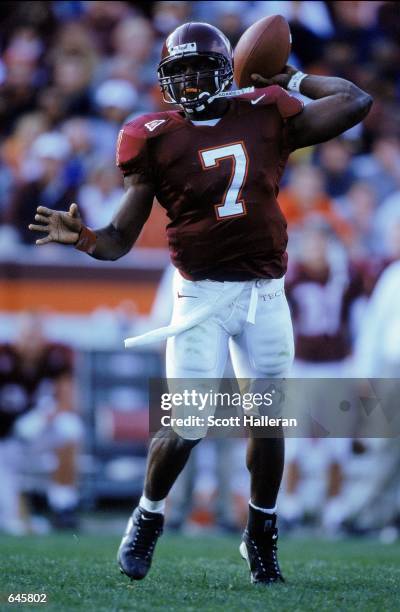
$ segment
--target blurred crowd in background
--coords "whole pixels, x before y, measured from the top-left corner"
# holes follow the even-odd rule
[[[396,310],[400,301],[400,270],[395,262],[400,259],[400,14],[398,2],[372,1],[311,2],[239,1],[205,2],[88,2],[71,0],[62,2],[2,2],[0,14],[0,258],[26,251],[36,238],[27,228],[38,204],[63,211],[76,201],[86,224],[96,228],[108,224],[123,194],[122,179],[115,165],[115,145],[122,123],[142,113],[165,109],[156,77],[161,47],[168,33],[183,22],[204,20],[219,27],[235,45],[243,31],[257,19],[276,12],[285,16],[290,24],[293,40],[290,62],[304,72],[348,78],[373,96],[375,102],[366,120],[337,139],[294,153],[282,181],[279,202],[288,220],[290,265],[287,277],[287,291],[295,325],[297,358],[293,373],[299,377],[350,376],[400,376],[400,316]],[[352,471],[350,457],[363,455],[369,444],[341,443],[317,449],[318,441],[289,448],[289,468],[284,490],[287,525],[299,523],[307,512],[303,507],[323,467],[322,491],[314,506],[325,507],[321,499],[331,499],[322,522],[334,529],[345,519],[343,511],[346,479]],[[386,488],[387,471],[395,473],[400,461],[398,447],[369,442],[377,454],[372,464],[385,472],[386,481],[373,485],[364,497],[364,507],[376,508],[378,487]],[[157,203],[136,248],[164,249],[166,216]],[[170,285],[168,269],[151,316],[136,325],[142,328],[166,323],[170,312],[165,305]],[[389,494],[391,511],[380,521],[368,513],[357,527],[394,525],[399,515],[399,487]],[[174,514],[175,525],[182,524],[191,508],[182,509]],[[195,470],[191,468],[192,477],[185,500],[193,490]],[[219,455],[230,466],[226,447]],[[234,520],[230,515],[221,522],[228,528]],[[220,483],[226,482],[227,470],[220,470]],[[307,474],[313,484],[300,486]],[[202,479],[207,482],[207,466]],[[376,463],[380,452],[383,463]]]
[[[266,14],[281,13],[289,20],[293,38],[291,62],[305,72],[340,76],[352,80],[374,97],[374,106],[364,124],[337,140],[295,156],[285,177],[281,201],[288,210],[289,227],[293,233],[315,210],[323,215],[345,245],[351,258],[394,258],[400,249],[400,228],[391,230],[400,217],[398,193],[400,186],[399,48],[400,30],[398,5],[394,2],[107,2],[37,2],[3,3],[1,8],[0,109],[0,219],[9,239],[31,244],[35,237],[26,229],[37,203],[63,210],[76,199],[87,224],[98,227],[107,223],[118,205],[122,190],[120,174],[114,163],[116,138],[122,123],[137,114],[163,109],[156,73],[162,43],[169,32],[184,21],[204,19],[222,29],[234,45],[246,27]],[[165,246],[165,237],[156,224],[153,231],[148,227],[142,244],[146,246]],[[295,172],[299,164],[306,164],[307,172]]]

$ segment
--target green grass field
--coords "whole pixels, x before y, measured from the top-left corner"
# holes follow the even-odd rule
[[[288,583],[270,588],[250,585],[247,568],[237,552],[239,537],[204,537],[197,539],[166,535],[160,540],[151,572],[145,582],[133,583],[119,573],[115,560],[118,538],[100,533],[96,536],[53,535],[44,537],[15,538],[0,536],[0,610],[42,609],[61,612],[71,610],[110,612],[124,610],[149,612],[154,610],[217,611],[261,610],[294,611],[394,611],[400,609],[400,544],[382,545],[372,541],[359,541],[283,540],[280,545],[280,560]],[[7,604],[9,593],[47,593],[48,604]]]

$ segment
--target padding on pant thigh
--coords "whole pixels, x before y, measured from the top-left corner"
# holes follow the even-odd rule
[[[221,357],[220,344],[221,331],[219,330],[217,325],[210,325],[210,322],[198,325],[178,335],[169,341],[168,357],[174,361],[173,367],[176,371],[193,372],[194,376],[197,373],[209,373],[210,378],[217,374],[212,373],[217,367],[218,361]]]
[[[279,333],[264,342],[248,343],[247,347],[249,356],[250,363],[259,376],[267,377],[278,377],[287,375],[292,365],[294,357],[294,345],[292,333]]]

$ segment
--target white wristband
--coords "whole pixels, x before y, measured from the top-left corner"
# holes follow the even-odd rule
[[[300,71],[297,71],[290,79],[287,86],[287,90],[290,91],[299,92],[300,94],[300,85],[304,78],[308,76],[308,74],[306,74]]]

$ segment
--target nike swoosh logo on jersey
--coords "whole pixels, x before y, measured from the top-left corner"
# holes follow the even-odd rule
[[[251,104],[254,105],[258,103],[259,101],[265,97],[265,93],[263,94],[258,98],[254,100],[251,100]]]
[[[178,292],[177,294],[178,298],[186,298],[184,297],[191,298],[196,298],[197,300],[198,296],[187,295],[181,294]]]

